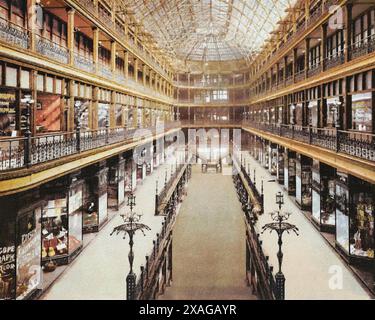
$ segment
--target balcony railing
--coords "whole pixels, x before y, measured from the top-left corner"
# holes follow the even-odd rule
[[[74,65],[78,68],[82,70],[90,73],[94,73],[95,71],[95,63],[90,59],[86,57],[76,53],[74,56]]]
[[[326,70],[333,68],[342,64],[345,62],[345,53],[343,49],[342,51],[340,51],[335,55],[333,55],[324,59],[324,66]]]
[[[350,53],[351,59],[355,59],[362,56],[375,52],[375,35],[371,35],[373,36],[368,37],[365,39],[355,43],[350,47]]]
[[[280,136],[296,140],[308,144],[320,147],[366,160],[375,161],[375,135],[369,133],[354,131],[346,131],[334,129],[324,128],[307,127],[292,125],[285,125],[265,123],[258,123],[250,121],[245,121],[242,125]]]
[[[29,40],[30,42],[29,34],[27,30],[4,19],[0,19],[0,40],[1,40],[11,45],[13,45],[24,49],[28,49],[29,47]]]
[[[134,140],[135,128],[120,128],[93,130],[81,132],[61,133],[50,134],[28,138],[10,138],[0,139],[0,171],[4,171],[18,169],[35,165],[58,159],[85,151],[103,147],[112,144],[123,142],[130,142]],[[165,123],[164,131],[167,131],[174,128],[178,128],[179,124],[175,122]],[[157,132],[155,127],[145,128],[153,132]]]
[[[309,67],[308,73],[308,77],[312,77],[320,73],[321,71],[322,73],[322,65],[319,61],[319,63],[317,63]]]
[[[68,64],[69,62],[69,51],[67,48],[55,43],[48,39],[37,35],[36,38],[37,41],[36,46],[36,51],[40,54],[54,60],[64,64]]]

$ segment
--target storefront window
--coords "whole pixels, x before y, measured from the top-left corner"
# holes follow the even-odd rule
[[[352,118],[353,124],[352,126],[353,130],[369,132],[372,132],[372,93],[367,93],[363,94],[354,94],[352,97]]]
[[[349,194],[348,185],[348,176],[344,174],[337,172],[336,191],[336,240],[339,245],[349,254],[349,218],[348,213]]]
[[[83,212],[83,188],[81,184],[72,187],[69,193],[69,238],[68,242],[69,254],[71,254],[78,250],[82,246],[83,236],[82,238],[83,218],[82,216]]]
[[[38,133],[51,132],[56,132],[61,130],[61,119],[62,115],[61,108],[61,96],[52,94],[42,93],[38,93],[38,98],[36,106],[36,129]]]
[[[356,256],[374,259],[374,248],[375,250],[374,242],[375,238],[374,229],[374,193],[370,185],[364,182],[357,181],[353,181],[352,186],[353,191],[351,199],[351,207],[352,211],[350,215],[350,234],[351,238],[350,245],[350,254]]]
[[[109,112],[110,104],[100,103],[98,105],[98,128],[101,129],[102,129],[106,128],[107,122],[109,119]]]
[[[342,103],[340,102],[339,98],[333,98],[331,99],[327,99],[327,125],[331,127],[335,128],[340,126],[340,121],[341,107]]]
[[[56,194],[49,199],[47,206],[43,209],[42,220],[42,258],[47,261],[51,259],[59,258],[68,254],[68,217],[67,196]]]
[[[308,123],[310,126],[317,127],[318,125],[318,101],[314,100],[316,101],[310,101],[308,105]]]
[[[18,220],[17,227],[17,286],[16,291],[17,299],[24,299],[34,290],[38,288],[41,282],[41,235],[41,219],[42,209],[41,207],[22,215]]]
[[[9,300],[14,299],[15,295],[15,285],[16,279],[15,275],[16,267],[15,265],[16,261],[15,236],[15,226],[13,221],[12,223],[12,217],[9,217],[4,214],[1,219],[0,228],[0,300]]]
[[[16,93],[13,91],[1,91],[0,94],[0,136],[15,136],[16,134]]]

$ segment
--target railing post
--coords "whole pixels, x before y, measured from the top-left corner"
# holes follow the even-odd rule
[[[340,147],[340,142],[339,135],[339,131],[336,127],[336,137],[335,142],[336,144],[335,148],[336,146],[336,151],[338,154]]]
[[[108,116],[107,114],[106,123],[106,132],[105,143],[108,144],[109,142],[109,128],[110,126]]]
[[[76,150],[79,154],[81,151],[81,127],[79,119],[76,126]]]
[[[25,136],[24,156],[24,162],[26,167],[29,168],[31,167],[31,143],[32,145],[31,136],[31,130],[30,115],[31,117],[30,111],[30,107],[31,107],[30,103],[27,103],[26,118],[26,129],[24,134]]]

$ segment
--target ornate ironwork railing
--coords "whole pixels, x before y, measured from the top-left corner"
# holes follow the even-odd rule
[[[333,68],[342,64],[345,62],[345,57],[344,50],[340,50],[335,56],[332,56],[325,58],[324,62],[324,66],[326,70]]]
[[[271,133],[279,136],[288,138],[334,151],[366,160],[375,161],[375,135],[370,133],[355,131],[347,131],[325,128],[305,127],[293,125],[286,125],[263,123],[259,123],[248,121],[243,123],[244,125],[263,131]]]
[[[95,71],[95,65],[94,61],[88,58],[77,53],[74,56],[74,65],[78,68],[82,70],[87,72],[94,73]]]
[[[36,38],[37,41],[36,46],[36,51],[44,56],[57,61],[61,63],[68,64],[69,62],[69,49],[60,45],[59,45],[48,39],[37,35]]]
[[[373,35],[372,35],[368,37],[351,45],[349,51],[350,49],[350,53],[351,59],[355,59],[362,56],[375,52],[375,36]]]
[[[112,144],[134,141],[142,137],[135,135],[137,129],[131,128],[115,128],[111,129],[104,129],[87,131],[66,133],[57,133],[31,137],[30,139],[24,138],[8,138],[0,139],[0,171],[4,171],[18,169],[58,159],[85,151],[103,147]],[[180,126],[177,122],[165,123],[164,132]],[[143,128],[149,130],[150,135],[155,132],[159,133],[159,128],[153,127]],[[142,133],[144,137],[146,131]]]
[[[171,260],[172,252],[171,239],[173,226],[176,220],[177,214],[177,203],[181,200],[177,197],[182,187],[184,187],[190,178],[190,172],[191,168],[189,164],[188,166],[185,166],[184,172],[181,176],[176,186],[173,196],[168,200],[168,204],[165,208],[164,217],[160,233],[156,233],[156,238],[153,242],[153,247],[150,254],[145,257],[145,265],[140,267],[140,272],[135,291],[136,300],[145,300],[156,299],[158,294],[163,293],[163,288],[160,288],[160,283],[164,284],[168,282],[171,275],[172,261],[167,262],[170,274],[168,275],[166,270],[164,267],[162,279],[159,276],[166,258]]]
[[[29,43],[30,39],[29,34],[27,30],[11,22],[4,19],[0,18],[0,40],[1,40],[9,44],[20,47],[24,49],[28,49],[29,47]]]
[[[246,274],[247,280],[254,293],[259,298],[265,300],[276,300],[276,297],[280,297],[279,290],[284,290],[284,288],[278,288],[273,271],[273,266],[270,265],[269,258],[265,253],[262,241],[260,238],[260,233],[257,229],[257,218],[252,209],[251,208],[255,206],[256,199],[251,199],[247,193],[244,183],[239,174],[233,174],[233,181],[245,215],[246,227]],[[237,168],[238,166],[238,157],[234,157],[233,161],[237,161]]]

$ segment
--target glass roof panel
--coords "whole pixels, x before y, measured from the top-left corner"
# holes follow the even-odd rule
[[[182,60],[215,61],[241,59],[246,59],[258,51],[270,34],[277,26],[277,22],[286,16],[285,10],[293,6],[297,0],[124,0],[137,20],[144,28],[146,32],[152,35],[158,44],[171,58]]]

